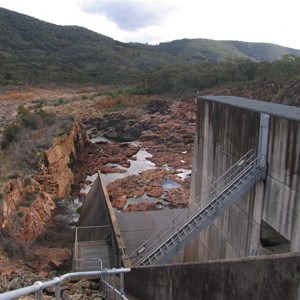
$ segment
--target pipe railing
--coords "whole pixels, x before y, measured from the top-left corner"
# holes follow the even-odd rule
[[[197,214],[199,210],[204,208],[218,195],[223,191],[243,173],[250,167],[260,165],[264,158],[260,157],[257,157],[255,150],[250,150],[230,168],[204,191],[204,192],[194,199],[190,199],[190,204],[172,220],[165,225],[162,229],[157,232],[144,243],[136,250],[129,255],[132,264],[135,265],[154,250],[179,228],[183,225],[190,219]]]
[[[118,299],[127,300],[124,291],[124,273],[130,272],[132,270],[129,268],[121,268],[117,269],[106,269],[98,271],[78,272],[68,273],[49,281],[45,282],[37,281],[33,285],[10,291],[0,294],[0,300],[12,300],[24,296],[35,293],[35,300],[43,300],[43,289],[54,286],[55,288],[55,300],[61,300],[61,289],[60,287],[63,282],[68,280],[73,279],[79,280],[84,278],[99,277],[101,282],[103,283],[105,287],[104,291],[106,296],[112,294],[114,297],[114,299]],[[116,287],[115,280],[115,276],[119,274],[120,276],[120,292]],[[112,276],[113,280],[108,279]]]

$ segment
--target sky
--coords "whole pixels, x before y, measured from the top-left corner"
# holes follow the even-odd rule
[[[74,25],[81,26],[119,41],[128,42],[139,42],[153,44],[186,38],[203,38],[217,40],[236,40],[250,42],[262,42],[271,43],[293,48],[300,49],[300,23],[299,16],[300,0],[176,0],[44,0],[0,0],[0,7],[5,8],[31,16],[58,25]]]

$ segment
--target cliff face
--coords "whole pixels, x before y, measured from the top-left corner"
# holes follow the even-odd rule
[[[79,154],[84,148],[87,142],[87,139],[80,123],[75,123],[72,127],[67,137],[65,138],[57,138],[50,149],[45,152],[43,164],[41,166],[41,173],[37,176],[38,181],[42,183],[46,191],[47,191],[56,197],[63,197],[70,194],[72,186],[74,183],[74,175],[72,171],[76,163]]]
[[[38,235],[42,232],[45,225],[50,219],[52,210],[55,208],[55,203],[51,195],[43,191],[41,185],[32,178],[22,175],[18,178],[8,182],[2,187],[3,199],[2,212],[0,220],[0,224],[3,229],[7,229],[18,241],[30,242],[36,239]]]
[[[77,156],[84,146],[87,140],[80,124],[74,124],[66,138],[61,137],[56,139],[50,149],[45,152],[44,160],[40,168],[40,172],[32,177],[23,175],[19,175],[17,179],[12,180],[3,185],[2,190],[2,207],[0,215],[0,224],[1,228],[8,230],[10,234],[19,241],[30,242],[34,241],[43,231],[48,221],[50,220],[52,211],[55,207],[55,198],[69,195],[74,181],[74,176],[71,169],[75,166]]]

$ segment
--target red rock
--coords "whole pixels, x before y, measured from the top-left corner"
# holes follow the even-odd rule
[[[159,135],[156,134],[151,132],[152,133],[144,133],[139,139],[139,141],[143,142],[157,140],[160,138]]]
[[[162,186],[158,186],[160,187],[152,187],[148,192],[147,190],[147,195],[151,197],[157,197],[157,198],[161,196],[163,194],[163,190]]]
[[[168,190],[168,192],[167,199],[175,206],[187,206],[188,204],[189,194],[189,190],[175,188]]]
[[[34,185],[28,185],[24,188],[24,192],[28,194],[33,194],[35,191],[36,190]]]
[[[126,172],[126,170],[120,169],[114,166],[109,166],[105,165],[100,167],[99,166],[99,171],[100,169],[101,173],[105,174],[110,173],[122,173]]]
[[[49,262],[49,266],[54,269],[58,269],[62,267],[63,266],[63,262],[62,262],[58,260],[51,259]]]
[[[45,226],[50,219],[52,211],[55,207],[55,203],[50,194],[41,191],[41,187],[36,187],[33,185],[25,185],[24,181],[25,179],[21,176],[20,178],[7,182],[3,188],[3,202],[2,206],[3,212],[3,216],[0,222],[0,226],[3,228],[11,228],[15,238],[29,243],[35,240],[43,231]],[[19,229],[17,232],[13,229],[16,223],[20,224]],[[23,190],[22,186],[26,186]]]
[[[129,168],[131,164],[132,163],[128,160],[126,161],[124,161],[120,163],[121,166],[127,168]]]
[[[114,200],[113,205],[115,207],[119,209],[123,209],[126,203],[127,199],[126,195],[123,195]]]

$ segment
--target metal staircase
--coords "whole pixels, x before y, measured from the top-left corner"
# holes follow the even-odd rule
[[[165,262],[181,249],[197,235],[214,221],[224,210],[235,202],[253,186],[256,182],[265,177],[266,169],[266,163],[264,155],[257,156],[256,150],[250,150],[227,171],[218,179],[203,193],[195,199],[180,213],[171,221],[129,256],[133,265],[139,265],[143,266],[161,263]]]

